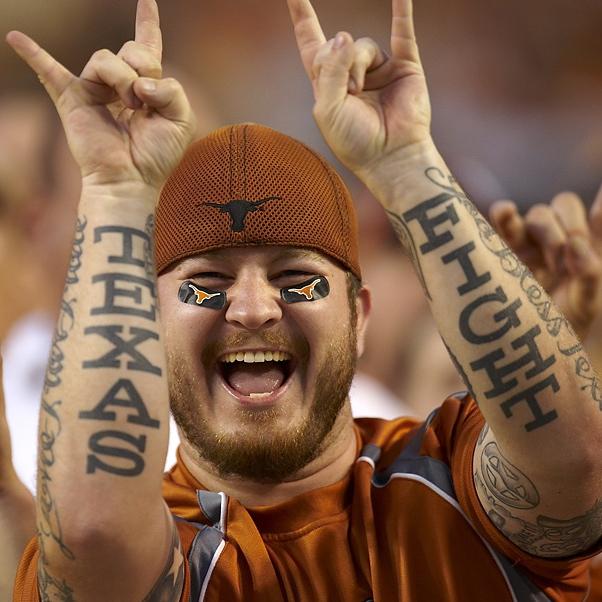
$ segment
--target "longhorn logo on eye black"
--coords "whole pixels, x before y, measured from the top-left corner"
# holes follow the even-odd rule
[[[294,303],[302,301],[315,301],[326,297],[329,293],[329,283],[325,277],[319,277],[301,283],[296,287],[286,287],[281,289],[281,296],[284,301],[288,303]]]
[[[263,211],[262,205],[275,200],[281,200],[281,197],[275,196],[259,199],[261,200],[252,201],[241,199],[235,199],[223,204],[212,202],[208,202],[202,203],[196,206],[207,205],[216,209],[223,213],[228,213],[231,221],[231,228],[233,232],[242,232],[245,226],[245,221],[248,214],[259,210]]]
[[[206,307],[212,309],[222,309],[226,303],[226,293],[222,291],[218,291],[210,289],[203,288],[196,286],[191,281],[185,281],[181,286],[178,293],[178,299],[184,303]]]

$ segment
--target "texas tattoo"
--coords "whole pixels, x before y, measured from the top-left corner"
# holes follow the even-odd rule
[[[162,377],[162,370],[149,359],[148,351],[159,344],[159,336],[155,321],[156,309],[154,304],[155,286],[151,276],[153,268],[151,252],[152,222],[148,220],[146,231],[121,226],[104,226],[94,229],[94,244],[101,244],[107,236],[120,241],[121,254],[107,256],[107,265],[115,265],[115,271],[94,274],[91,279],[92,286],[102,287],[102,304],[91,309],[90,315],[107,317],[108,323],[88,327],[84,331],[85,336],[100,339],[105,343],[105,349],[99,356],[85,359],[81,364],[84,370],[118,369],[120,376],[113,380],[109,378],[106,390],[100,399],[90,401],[90,407],[79,412],[79,419],[96,422],[98,429],[89,437],[86,473],[93,474],[100,471],[124,477],[132,477],[141,474],[145,466],[144,455],[149,429],[159,429],[160,421],[150,414],[136,383],[136,374],[145,374]],[[126,327],[109,322],[113,315],[129,315],[139,319],[140,325]],[[119,414],[126,422],[139,428],[138,434],[120,430],[116,425]],[[143,267],[145,276],[133,275],[121,270],[129,266]]]

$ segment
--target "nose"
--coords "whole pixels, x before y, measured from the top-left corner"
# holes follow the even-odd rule
[[[248,271],[243,271],[227,291],[228,303],[225,316],[227,322],[247,330],[260,330],[269,328],[281,320],[282,316],[279,293],[270,283],[264,275],[258,272]]]

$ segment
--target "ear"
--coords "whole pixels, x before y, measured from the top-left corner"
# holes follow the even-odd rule
[[[358,293],[356,300],[357,324],[357,348],[358,358],[360,358],[363,354],[365,346],[365,338],[371,310],[372,306],[371,295],[371,291],[365,286],[362,287]]]

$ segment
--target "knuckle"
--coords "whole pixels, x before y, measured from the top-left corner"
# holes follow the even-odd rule
[[[558,208],[560,209],[564,208],[572,210],[579,209],[583,209],[583,202],[579,196],[575,193],[570,191],[564,191],[559,193],[552,198],[551,204],[554,208]]]
[[[181,86],[178,80],[172,77],[167,77],[162,80],[162,83],[163,81],[165,87],[171,89],[177,89],[181,88]]]
[[[530,208],[527,213],[525,217],[526,222],[529,224],[548,223],[553,217],[552,211],[550,207],[542,203],[537,203]]]
[[[113,52],[106,48],[98,50],[94,52],[92,56],[92,60],[99,62],[104,62],[112,60],[115,56]]]
[[[131,40],[129,40],[122,46],[118,54],[121,56],[122,55],[130,53],[135,49],[137,45],[135,41]]]

